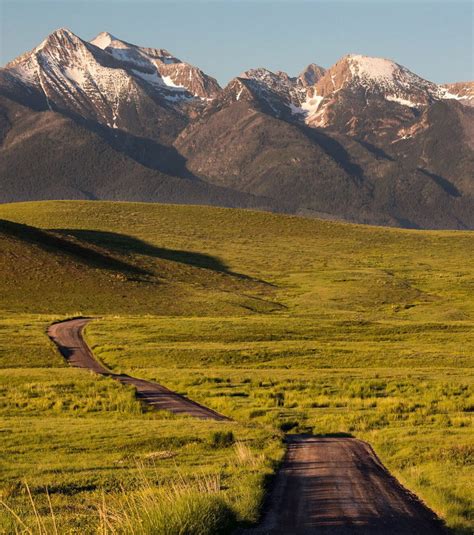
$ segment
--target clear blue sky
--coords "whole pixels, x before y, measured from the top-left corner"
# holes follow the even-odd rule
[[[0,0],[0,65],[39,44],[45,36],[58,27],[66,27],[87,41],[101,31],[108,31],[118,37],[139,45],[165,48],[180,58],[198,66],[215,77],[223,84],[246,69],[261,66],[295,75],[311,62],[327,67],[350,52],[391,58],[424,77],[436,82],[473,80],[473,5],[471,1],[441,0],[357,1],[242,0],[188,1],[77,0],[47,1]]]

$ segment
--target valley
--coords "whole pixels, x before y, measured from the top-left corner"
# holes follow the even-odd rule
[[[180,527],[206,524],[209,533],[228,532],[235,527],[250,528],[258,521],[267,490],[284,456],[284,437],[308,434],[353,437],[367,442],[395,477],[435,512],[454,533],[468,534],[472,520],[472,443],[473,267],[472,232],[426,231],[383,228],[245,210],[175,205],[89,201],[46,201],[0,205],[0,299],[2,310],[0,332],[2,459],[1,499],[19,518],[3,507],[0,516],[2,529],[39,525],[29,497],[30,492],[45,532],[74,530],[87,533],[131,532],[131,525],[147,534],[147,525]],[[79,316],[95,316],[83,333],[96,359],[113,372],[156,382],[233,420],[218,422],[151,410],[136,397],[132,388],[85,370],[69,367],[45,333],[53,322]]]

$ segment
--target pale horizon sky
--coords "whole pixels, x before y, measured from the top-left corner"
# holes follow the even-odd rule
[[[229,80],[247,69],[263,66],[273,70],[283,70],[294,76],[311,62],[328,68],[348,52],[390,58],[423,77],[438,83],[470,80],[474,79],[473,5],[471,1],[418,0],[379,1],[259,0],[180,0],[170,1],[78,0],[0,0],[0,62],[2,66],[15,57],[35,47],[50,33],[59,27],[66,27],[85,40],[89,40],[102,31],[108,31],[117,37],[138,45],[167,49],[174,55],[199,67],[225,85]]]

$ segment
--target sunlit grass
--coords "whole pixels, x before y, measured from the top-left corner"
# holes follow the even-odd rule
[[[81,271],[81,281],[40,296],[36,276],[53,264],[45,257],[29,274],[26,263],[21,266],[35,292],[25,297],[25,287],[0,286],[9,300],[0,319],[0,407],[3,466],[0,483],[3,499],[34,532],[38,523],[23,482],[27,481],[40,517],[52,532],[51,507],[61,533],[130,532],[130,521],[148,530],[149,518],[158,527],[165,508],[176,520],[176,529],[193,520],[196,534],[206,521],[216,531],[227,524],[256,522],[268,480],[282,456],[281,432],[346,433],[368,441],[391,471],[459,533],[466,534],[473,525],[473,458],[474,250],[472,233],[388,229],[252,212],[203,207],[66,201],[0,205],[0,217],[77,234],[79,240],[102,247],[119,259],[153,272],[157,285]],[[44,333],[48,324],[61,317],[94,313],[102,316],[87,327],[85,335],[95,354],[113,370],[157,381],[235,419],[232,423],[204,422],[149,410],[136,400],[132,392],[115,381],[68,368]],[[14,532],[15,519],[5,507],[0,516],[7,532]],[[50,276],[61,282],[61,262],[54,264]],[[199,486],[199,481],[215,482],[211,493]],[[208,512],[205,521],[192,507]],[[78,288],[73,300],[68,290]]]

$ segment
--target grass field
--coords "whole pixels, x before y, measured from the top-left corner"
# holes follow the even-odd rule
[[[59,201],[0,205],[0,218],[50,230],[67,244],[20,240],[8,232],[0,243],[6,253],[0,257],[1,294],[0,341],[2,441],[3,445],[2,500],[34,530],[41,532],[42,517],[48,530],[54,528],[46,487],[60,532],[126,532],[139,507],[159,526],[163,509],[175,511],[175,526],[207,523],[214,534],[239,522],[255,522],[267,480],[282,455],[283,432],[346,433],[369,441],[384,462],[407,487],[425,500],[458,533],[471,533],[474,522],[473,356],[474,352],[474,242],[472,233],[386,229],[244,211],[213,208],[139,204]],[[96,356],[113,369],[156,380],[234,418],[227,424],[195,421],[146,411],[128,390],[114,382],[66,367],[44,333],[50,321],[77,314],[101,316],[87,327],[86,337]],[[7,532],[20,522],[4,507],[1,518]],[[40,524],[34,515],[25,480],[39,509]],[[145,521],[142,533],[153,533]],[[87,251],[97,255],[92,266]],[[204,521],[195,510],[207,511]]]

